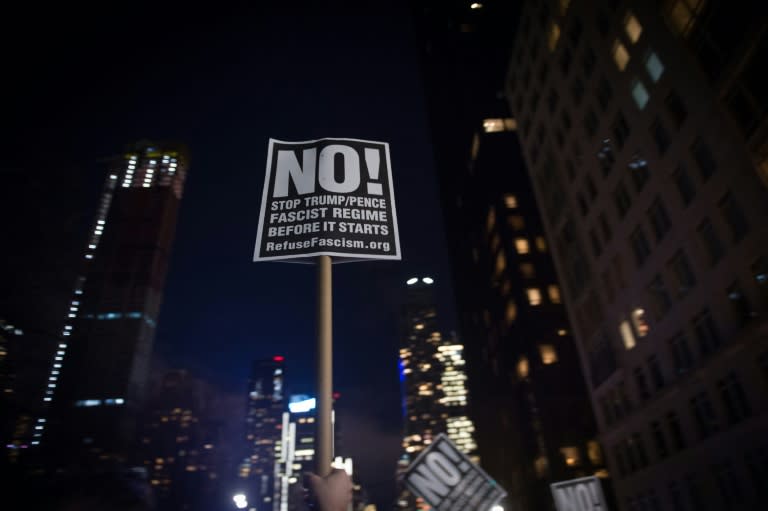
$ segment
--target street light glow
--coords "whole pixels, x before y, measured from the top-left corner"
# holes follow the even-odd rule
[[[492,506],[491,510],[489,511],[504,511],[504,508],[500,505],[497,504],[497,505]]]
[[[235,505],[238,509],[243,509],[247,507],[248,505],[247,499],[245,495],[241,493],[234,495],[232,498]]]

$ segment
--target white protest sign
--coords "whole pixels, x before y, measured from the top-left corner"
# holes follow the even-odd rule
[[[406,471],[404,478],[407,487],[415,494],[421,497],[431,506],[440,511],[489,510],[507,494],[488,474],[475,464],[451,442],[446,435],[440,434],[417,458]]]
[[[607,511],[607,509],[599,478],[592,476],[550,484],[550,487],[555,503],[557,511]]]
[[[310,262],[312,256],[329,255],[344,260],[375,259],[401,259],[389,150],[388,143],[353,139],[326,138],[300,142],[288,142],[270,139],[264,187],[254,257],[254,261],[275,260],[287,260],[291,262]]]

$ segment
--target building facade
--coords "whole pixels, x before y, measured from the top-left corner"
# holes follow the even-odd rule
[[[257,503],[258,509],[267,510],[277,509],[275,505],[278,492],[278,482],[275,478],[276,468],[276,456],[279,451],[282,432],[282,417],[287,404],[284,387],[285,375],[285,365],[284,358],[278,355],[268,359],[258,360],[253,363],[251,375],[249,379],[245,421],[246,425],[245,451],[248,456],[241,462],[238,474],[241,486],[245,486],[250,496],[249,501]]]
[[[127,148],[124,154],[111,160],[82,259],[82,267],[76,281],[60,332],[60,340],[51,359],[47,387],[41,391],[45,416],[38,417],[32,445],[40,445],[44,438],[54,464],[74,462],[78,453],[119,460],[126,459],[136,438],[136,420],[144,404],[150,359],[179,207],[187,171],[187,155],[182,147],[142,142]]]
[[[398,463],[398,474],[402,475],[411,462],[440,434],[447,434],[460,450],[478,462],[474,423],[468,413],[468,396],[466,368],[463,354],[464,348],[455,334],[445,335],[441,334],[433,293],[434,278],[428,277],[418,278],[414,277],[406,282],[406,295],[401,314],[401,347],[399,353],[399,367],[402,399],[403,429],[402,453]],[[399,506],[404,508],[423,505],[402,488],[398,501]]]
[[[418,2],[417,27],[422,46],[422,62],[436,168],[456,295],[459,328],[465,347],[469,388],[473,397],[469,412],[474,422],[481,466],[509,492],[502,505],[506,510],[549,509],[553,507],[549,483],[589,475],[607,476],[592,408],[547,239],[518,140],[518,125],[503,97],[506,68],[519,6],[513,2]]]
[[[768,24],[764,15],[720,1],[667,0],[659,1],[562,1],[525,3],[508,66],[506,96],[517,121],[518,133],[567,305],[620,509],[758,509],[764,506],[768,477],[768,320],[766,152],[768,99],[761,69],[768,58]]]

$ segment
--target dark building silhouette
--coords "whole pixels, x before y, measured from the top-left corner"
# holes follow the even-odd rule
[[[768,20],[764,13],[741,4],[718,1],[665,0],[659,1],[571,1],[525,3],[509,61],[506,95],[517,122],[523,152],[539,204],[580,353],[620,509],[763,509],[768,485],[768,301],[768,209],[768,99],[763,69],[768,61]]]
[[[103,460],[126,460],[136,439],[136,420],[143,407],[150,360],[179,206],[187,170],[187,155],[182,147],[141,142],[126,149],[125,153],[107,162],[107,174],[83,255],[82,263],[59,335],[60,339],[50,361],[48,382],[40,397],[46,409],[36,421],[32,445],[44,444],[53,465],[73,464],[81,454]]]
[[[519,6],[510,2],[419,2],[416,17],[422,48],[422,58],[435,159],[451,260],[461,333],[466,349],[471,417],[475,422],[481,465],[508,491],[504,509],[553,509],[549,483],[589,475],[607,477],[593,413],[545,233],[517,138],[518,121],[511,116],[503,96],[506,70]]]
[[[216,397],[201,380],[193,377],[185,370],[165,371],[156,387],[152,389],[142,427],[141,446],[147,478],[153,490],[155,502],[160,510],[204,510],[220,505],[224,498],[219,491],[221,461],[217,455],[225,439],[221,438],[221,422],[213,415],[212,404]]]

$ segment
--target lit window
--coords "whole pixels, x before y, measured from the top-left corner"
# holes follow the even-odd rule
[[[629,350],[635,347],[636,343],[635,338],[630,325],[627,320],[621,322],[619,326],[619,330],[625,349]]]
[[[547,247],[545,239],[541,236],[537,236],[535,239],[535,243],[537,248],[540,252],[546,252]]]
[[[510,209],[515,208],[518,206],[516,196],[509,194],[508,194],[504,196],[504,198],[505,206]]]
[[[517,312],[516,303],[511,300],[507,304],[506,309],[505,318],[508,324],[511,324],[516,318]]]
[[[561,297],[559,287],[556,285],[548,285],[548,293],[550,301],[557,304],[561,303]]]
[[[552,23],[548,35],[548,46],[550,51],[554,51],[557,45],[560,35],[560,26],[556,23]]]
[[[516,250],[518,254],[527,254],[530,252],[529,241],[525,238],[516,238],[514,241]]]
[[[491,118],[483,120],[483,129],[485,133],[498,132],[505,131],[505,126],[504,119],[500,118]]]
[[[647,71],[653,82],[657,82],[663,74],[665,68],[663,64],[656,53],[652,51],[650,51],[647,56],[645,62],[645,66]]]
[[[637,42],[641,35],[643,29],[641,25],[635,16],[630,12],[629,12],[625,18],[624,27],[627,35],[629,39],[633,44]]]
[[[695,24],[700,11],[705,2],[701,0],[673,0],[672,2],[668,2],[667,13],[668,20],[676,32],[683,36],[687,36]]]
[[[529,363],[527,357],[522,356],[519,360],[517,364],[517,374],[519,378],[526,378],[529,373]]]
[[[496,261],[496,275],[500,274],[505,270],[506,266],[506,259],[504,251],[502,249],[497,256]]]
[[[537,288],[527,288],[526,291],[527,297],[530,305],[535,306],[539,306],[542,302],[542,298],[540,290]]]
[[[559,450],[563,456],[565,462],[567,466],[577,466],[581,463],[579,449],[576,447],[564,447]]]
[[[625,69],[630,59],[630,56],[625,46],[617,39],[614,43],[612,54],[614,60],[619,70],[622,71]]]
[[[489,232],[493,230],[495,226],[495,208],[491,207],[488,212],[487,221],[487,231]]]
[[[632,96],[636,104],[640,110],[644,109],[649,100],[649,95],[648,91],[641,80],[635,79],[632,84],[631,91]]]
[[[567,330],[563,329],[558,329],[557,333],[559,337],[560,336],[564,336],[568,334]]]
[[[638,336],[639,337],[644,337],[648,334],[649,328],[645,318],[645,310],[641,308],[636,308],[631,312],[631,317],[634,329]]]
[[[539,346],[539,350],[541,358],[543,364],[547,365],[551,364],[556,363],[558,359],[556,351],[554,346],[550,344],[543,344]]]
[[[478,2],[475,2],[470,5],[470,8],[474,10],[481,9],[483,6],[483,4]]]

